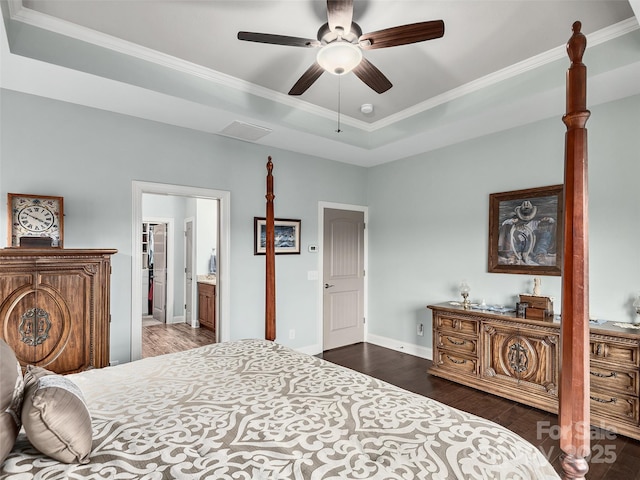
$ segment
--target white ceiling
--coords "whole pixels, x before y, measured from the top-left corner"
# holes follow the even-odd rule
[[[421,21],[441,19],[445,21],[445,37],[425,42],[364,52],[365,57],[380,69],[395,86],[379,96],[352,74],[340,78],[325,72],[300,98],[286,95],[290,88],[315,59],[316,49],[243,42],[236,39],[239,30],[312,38],[326,20],[326,2],[317,0],[229,0],[2,0],[2,87],[218,134],[237,120],[271,130],[256,143],[366,166],[375,165],[438,148],[462,140],[564,113],[564,72],[569,64],[564,49],[573,22],[580,19],[589,44],[585,59],[589,73],[589,105],[640,93],[640,31],[633,13],[640,14],[640,0],[607,0],[551,1],[529,0],[488,1],[474,0],[425,1],[355,0],[354,19],[365,32]],[[374,104],[374,113],[366,115],[359,111],[362,103]]]

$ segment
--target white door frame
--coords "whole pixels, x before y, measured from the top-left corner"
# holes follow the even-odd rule
[[[230,341],[230,192],[226,191],[195,187],[137,181],[133,180],[132,185],[132,270],[132,291],[137,293],[132,295],[131,308],[131,361],[142,358],[142,310],[141,299],[138,293],[142,280],[142,271],[140,261],[142,254],[142,197],[144,193],[215,199],[219,200],[219,244],[217,249],[218,259],[218,284],[216,290],[219,307],[220,319],[218,323],[220,328],[219,341]]]
[[[319,354],[323,351],[324,338],[323,327],[324,318],[323,303],[324,290],[323,277],[324,255],[324,209],[327,208],[339,210],[346,210],[363,212],[365,225],[364,236],[364,267],[365,271],[364,284],[364,295],[363,299],[364,305],[364,316],[366,320],[364,327],[364,340],[367,341],[368,325],[369,321],[368,316],[368,229],[368,207],[359,205],[346,204],[320,201],[318,204],[318,236],[319,244],[318,267],[319,277],[317,293],[318,293],[318,321],[317,329],[319,341]]]
[[[186,233],[186,226],[190,221],[192,224],[191,255],[192,287],[190,292],[187,292],[186,281],[186,271],[183,277],[184,299],[185,297],[185,303],[189,293],[191,302],[191,318],[189,322],[186,322],[186,308],[185,311],[185,322],[192,327],[196,328],[200,326],[196,315],[194,315],[197,298],[197,276],[196,272],[197,268],[196,261],[197,257],[196,253],[197,251],[196,236],[193,234],[196,230],[196,217],[188,217],[184,219],[184,230]],[[187,246],[185,242],[184,255],[185,266],[186,264],[186,260]]]

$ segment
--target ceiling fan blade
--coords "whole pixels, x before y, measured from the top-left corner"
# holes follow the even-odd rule
[[[316,62],[310,66],[294,85],[288,93],[290,95],[300,95],[304,93],[322,74],[325,70]]]
[[[334,31],[338,28],[342,28],[346,33],[350,32],[351,28],[353,13],[353,0],[327,0],[327,10],[328,22],[330,30]]]
[[[317,40],[297,37],[286,36],[273,34],[239,31],[236,37],[240,40],[262,43],[300,47],[319,47],[321,43]]]
[[[425,41],[442,37],[444,34],[444,22],[441,20],[436,20],[404,25],[385,29],[374,32],[363,34],[359,39],[360,47],[366,50],[391,47]]]
[[[392,83],[387,78],[381,71],[365,58],[363,58],[358,66],[357,66],[352,70],[355,75],[366,84],[375,91],[380,94],[388,90],[392,87]]]

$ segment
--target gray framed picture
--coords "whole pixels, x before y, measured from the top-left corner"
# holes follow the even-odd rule
[[[489,272],[540,275],[561,275],[563,247],[563,185],[551,186],[491,194],[489,212]]]
[[[275,254],[300,254],[300,240],[301,220],[291,219],[274,219],[275,248]],[[262,255],[266,254],[266,218],[262,217],[254,217],[254,255]]]

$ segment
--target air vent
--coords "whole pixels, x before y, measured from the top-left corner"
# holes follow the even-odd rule
[[[265,136],[271,132],[271,129],[239,121],[234,121],[223,129],[220,134],[242,140],[247,141],[254,142]]]

